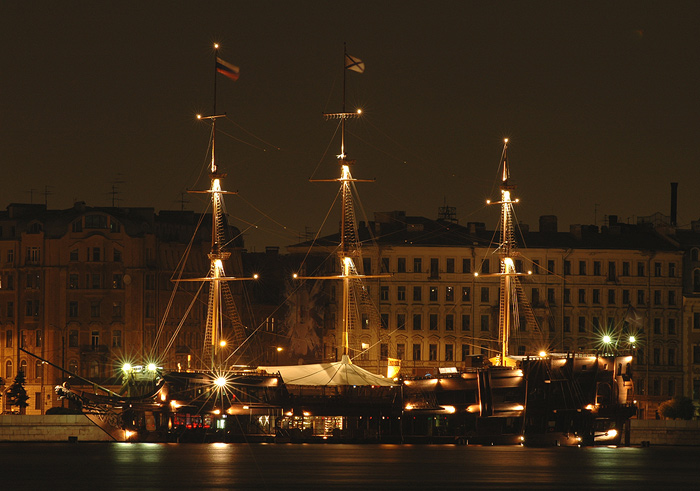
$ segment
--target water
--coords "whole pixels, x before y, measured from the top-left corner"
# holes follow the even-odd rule
[[[0,461],[2,465],[2,489],[266,489],[506,489],[588,489],[592,488],[623,489],[662,489],[695,488],[700,477],[697,463],[700,459],[700,447],[596,448],[549,448],[409,445],[177,444],[80,443],[68,444],[0,443]]]

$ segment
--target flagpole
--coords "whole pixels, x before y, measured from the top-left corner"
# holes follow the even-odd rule
[[[346,42],[344,42],[343,68],[343,84],[342,107],[342,113],[345,113],[346,107],[346,61],[347,57]],[[343,160],[345,157],[344,149],[345,129],[345,118],[341,118],[341,153]]]
[[[218,50],[219,46],[217,42],[214,45],[214,84],[213,105],[212,134],[212,139],[211,172],[216,173],[215,153],[216,125],[216,117],[217,113],[216,111],[217,89],[217,70]]]

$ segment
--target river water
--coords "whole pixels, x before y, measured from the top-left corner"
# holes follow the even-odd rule
[[[50,489],[331,489],[525,489],[667,489],[696,488],[700,479],[700,447],[649,447],[645,448],[565,447],[540,448],[433,445],[214,444],[80,443],[2,443],[0,447],[0,488],[37,490]]]

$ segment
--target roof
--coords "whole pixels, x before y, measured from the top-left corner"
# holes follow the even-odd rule
[[[279,373],[286,385],[315,386],[394,386],[398,385],[391,380],[380,375],[374,374],[352,363],[347,355],[343,355],[340,361],[327,363],[285,366],[262,366],[257,368],[272,374]]]

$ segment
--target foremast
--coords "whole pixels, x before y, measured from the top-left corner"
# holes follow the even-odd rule
[[[218,58],[218,44],[215,44],[214,102],[212,115],[208,116],[197,115],[197,119],[211,121],[211,160],[209,168],[210,186],[207,191],[191,191],[198,193],[209,193],[211,202],[211,247],[208,256],[210,263],[209,271],[206,277],[193,279],[195,281],[205,281],[209,283],[208,307],[202,361],[205,367],[221,370],[226,362],[223,351],[239,348],[245,342],[245,332],[227,282],[257,279],[257,274],[250,278],[240,278],[226,275],[223,263],[230,258],[231,253],[225,250],[227,222],[224,206],[223,195],[238,193],[222,190],[222,179],[227,176],[218,169],[216,158],[216,122],[227,114],[216,114],[216,72],[223,73],[219,67],[224,62]],[[224,309],[226,310],[228,319],[233,325],[233,339],[226,339],[224,332]],[[228,68],[234,68],[230,64],[226,64]]]

